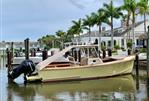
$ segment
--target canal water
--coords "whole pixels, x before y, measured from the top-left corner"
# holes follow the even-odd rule
[[[149,101],[148,96],[148,91],[146,85],[146,81],[144,76],[138,77],[136,80],[136,77],[131,75],[127,75],[103,79],[89,80],[83,81],[63,82],[56,83],[36,84],[30,84],[24,85],[23,80],[23,76],[20,77],[16,79],[14,83],[8,83],[7,76],[7,70],[5,66],[5,59],[1,57],[0,60],[0,101]]]

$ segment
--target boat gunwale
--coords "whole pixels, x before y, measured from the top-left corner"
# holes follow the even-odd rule
[[[57,70],[62,70],[75,69],[88,68],[101,68],[98,66],[104,66],[102,65],[106,66],[112,64],[120,63],[125,62],[129,62],[127,61],[133,60],[131,61],[135,60],[135,55],[132,55],[128,56],[118,60],[109,62],[98,64],[94,64],[82,66],[78,65],[65,67],[49,67],[49,69],[47,65],[47,68],[45,68],[39,71],[44,71]],[[132,58],[129,58],[130,57]],[[126,59],[127,58],[129,59]]]

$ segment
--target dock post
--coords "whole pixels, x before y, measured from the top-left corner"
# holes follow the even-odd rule
[[[78,61],[81,62],[81,50],[78,50]]]
[[[11,50],[9,51],[13,52],[11,54],[13,58],[14,53],[13,55],[14,51],[14,47],[13,49],[14,43],[15,42],[11,42]]]
[[[108,49],[108,55],[109,57],[112,56],[112,49]]]
[[[29,59],[29,38],[28,38],[24,40],[25,52],[25,58],[26,60]],[[24,84],[26,84],[27,79],[26,78],[26,74],[24,74]]]
[[[107,57],[106,56],[106,50],[104,49],[102,49],[103,53],[103,58]]]
[[[148,27],[147,40],[147,87],[149,87],[149,25]]]
[[[7,52],[7,66],[6,64],[7,70],[7,74],[8,76],[11,70],[12,72],[13,67],[12,69],[12,53],[9,49]],[[8,77],[8,83],[11,83],[12,81],[13,80]]]
[[[77,50],[75,48],[74,55],[75,61],[77,61]]]
[[[7,62],[8,74],[12,69],[12,53],[9,49],[7,52]]]
[[[128,49],[128,55],[131,55],[131,49]]]
[[[136,54],[135,64],[136,68],[136,75],[138,78],[139,74],[139,57],[137,52]]]
[[[25,59],[29,59],[29,38],[28,38],[24,40],[25,50]]]
[[[44,60],[48,58],[48,55],[47,50],[44,49],[42,52],[42,60]]]

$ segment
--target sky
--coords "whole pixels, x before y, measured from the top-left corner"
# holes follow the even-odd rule
[[[72,20],[77,20],[80,18],[85,18],[85,15],[87,15],[91,13],[91,12],[95,12],[100,8],[102,7],[103,3],[108,3],[111,1],[109,0],[1,0],[1,11],[0,15],[1,19],[1,41],[22,41],[27,38],[28,38],[33,41],[35,41],[45,35],[50,34],[55,34],[56,31],[60,30],[67,31],[68,29],[72,24]],[[122,0],[114,0],[114,6],[118,6],[122,5]],[[120,26],[120,21],[115,19],[114,24],[115,28],[116,27]],[[96,31],[96,27],[92,29]],[[104,25],[105,26],[109,27],[110,26]]]

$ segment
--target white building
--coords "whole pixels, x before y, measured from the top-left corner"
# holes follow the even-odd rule
[[[121,27],[119,27],[114,29],[114,38],[113,36],[114,41],[114,45],[118,45],[122,48],[128,49],[127,48],[127,41],[125,40],[130,39],[132,40],[133,39],[133,35],[131,29],[131,25],[126,31],[126,27],[122,26],[125,25],[123,23]],[[134,31],[135,35],[135,47],[145,47],[146,44],[145,39],[140,39],[140,36],[144,34],[144,21],[139,21],[141,22],[137,22],[135,25]],[[73,39],[72,41],[73,43],[77,43],[80,42],[82,44],[88,44],[89,42],[94,43],[98,43],[99,36],[99,32],[97,31],[92,31],[90,36],[89,38],[89,33],[84,34],[80,36],[80,40],[78,36]],[[101,42],[105,47],[106,45],[106,48],[109,48],[111,42],[110,31],[111,30],[109,30],[104,31],[103,29],[102,33]],[[146,20],[146,30],[148,25],[149,27],[149,20]]]

